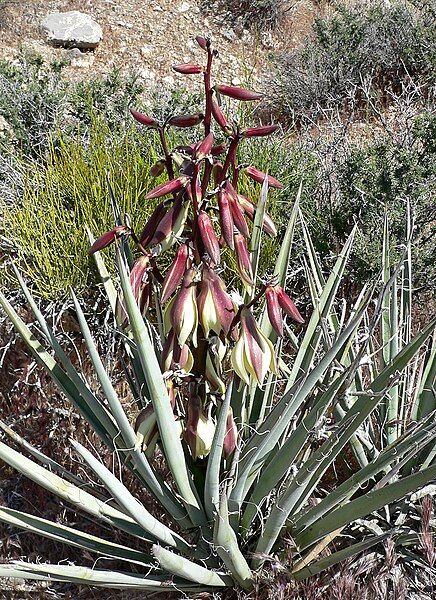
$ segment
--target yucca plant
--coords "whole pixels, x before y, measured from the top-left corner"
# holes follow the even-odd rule
[[[262,234],[277,235],[266,209],[268,188],[281,187],[279,181],[249,165],[238,165],[238,145],[252,137],[272,134],[274,125],[242,130],[226,117],[221,102],[224,96],[243,101],[257,101],[258,93],[227,85],[211,86],[211,69],[215,53],[208,39],[198,38],[207,58],[207,65],[176,65],[176,72],[204,76],[205,114],[175,116],[163,123],[134,110],[133,117],[146,128],[157,129],[164,157],[152,168],[156,177],[165,172],[168,179],[147,193],[147,200],[161,199],[141,234],[137,234],[127,215],[123,218],[111,187],[108,191],[115,215],[115,228],[90,242],[114,316],[130,392],[140,409],[137,415],[124,407],[107,372],[77,297],[72,293],[78,322],[100,387],[97,391],[72,363],[18,272],[21,287],[38,323],[38,339],[2,294],[0,304],[33,354],[121,466],[160,507],[160,517],[139,501],[105,461],[76,441],[70,440],[79,458],[105,488],[69,471],[21,438],[3,422],[2,429],[24,453],[0,441],[0,456],[5,462],[90,517],[133,537],[131,547],[7,507],[0,508],[1,521],[99,555],[131,563],[122,571],[77,566],[17,562],[0,566],[1,576],[153,591],[171,589],[189,593],[239,586],[249,591],[266,574],[265,565],[278,559],[288,577],[300,580],[391,538],[413,548],[419,536],[410,526],[402,499],[435,479],[435,346],[429,347],[435,320],[412,337],[410,252],[394,267],[385,251],[381,280],[363,289],[353,304],[338,310],[336,299],[353,245],[355,230],[348,239],[329,276],[325,280],[296,197],[271,277],[258,271]],[[285,290],[294,230],[299,221],[307,247],[306,273],[313,305],[309,321],[296,335],[283,320],[285,314],[302,325],[303,318]],[[170,150],[166,135],[169,127],[193,127],[204,126],[204,137],[198,142]],[[326,478],[344,452],[352,457],[350,473],[329,490]],[[257,205],[237,192],[239,179],[246,176],[263,185]],[[119,282],[111,279],[100,251],[114,243]],[[363,516],[376,513],[386,506],[394,515],[370,531],[361,523]],[[240,274],[240,288],[230,295],[224,281],[231,262]],[[407,518],[395,519],[398,511]],[[169,475],[162,475],[162,462]]]

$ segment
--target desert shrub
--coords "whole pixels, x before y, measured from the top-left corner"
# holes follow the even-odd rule
[[[7,142],[12,142],[30,156],[39,152],[46,139],[48,133],[54,130],[67,109],[66,90],[66,84],[62,81],[61,72],[65,63],[58,63],[47,66],[41,56],[30,52],[22,52],[15,64],[5,60],[0,61],[0,113],[8,124],[10,128]]]
[[[436,214],[434,201],[436,174],[436,156],[435,151],[436,115],[423,114],[416,118],[410,143],[404,146],[386,138],[367,144],[351,147],[348,155],[338,169],[338,198],[331,215],[332,227],[339,239],[343,238],[352,226],[353,221],[359,222],[361,230],[357,243],[354,267],[357,278],[362,282],[369,276],[373,276],[378,269],[381,243],[384,212],[388,212],[393,244],[400,253],[400,240],[404,240],[405,214],[409,202],[413,210],[416,235],[413,250],[417,286],[431,287],[435,277],[434,258],[436,250],[434,225]]]
[[[281,16],[289,3],[284,0],[217,0],[210,5],[210,3],[205,3],[205,10],[213,10],[215,14],[220,14],[231,21],[231,24],[236,24],[245,28],[257,31],[263,31],[275,28],[279,22]]]
[[[107,177],[111,183],[122,210],[130,215],[134,223],[143,218],[152,210],[153,204],[144,202],[145,191],[153,181],[149,173],[155,155],[152,142],[146,142],[135,127],[131,126],[122,134],[114,134],[106,120],[96,117],[93,122],[88,133],[89,143],[84,145],[81,135],[58,134],[55,142],[50,142],[45,163],[26,161],[23,165],[23,184],[22,195],[14,203],[2,204],[4,236],[9,240],[13,255],[33,282],[39,295],[48,298],[63,297],[70,285],[82,290],[92,279],[87,254],[88,242],[86,226],[96,233],[112,224],[113,214],[108,196]]]
[[[368,97],[384,103],[388,102],[390,91],[399,92],[404,84],[412,79],[428,95],[435,82],[434,67],[436,56],[436,34],[434,9],[418,2],[415,7],[403,0],[387,3],[378,0],[374,2],[362,1],[351,4],[340,4],[332,16],[315,19],[312,34],[301,48],[275,57],[276,69],[269,82],[276,111],[284,117],[300,119],[302,115],[317,116],[323,109],[335,107],[346,108],[367,103]]]
[[[0,113],[8,124],[8,129],[0,140],[0,154],[4,156],[13,153],[42,160],[48,137],[55,137],[61,127],[63,134],[79,131],[85,140],[96,114],[104,116],[108,125],[113,132],[121,130],[125,127],[129,107],[137,103],[145,88],[134,71],[121,74],[119,70],[111,71],[105,78],[96,78],[75,83],[68,82],[63,76],[64,69],[68,64],[68,59],[50,63],[46,62],[42,56],[28,50],[23,50],[14,63],[4,60],[0,62]],[[157,87],[147,91],[147,100],[151,110],[166,111],[167,115],[179,110],[187,110],[195,105],[197,98],[184,90],[164,90]]]

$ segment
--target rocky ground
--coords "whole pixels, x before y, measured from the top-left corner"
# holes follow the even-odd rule
[[[170,86],[175,85],[179,76],[171,72],[171,64],[202,59],[202,53],[193,39],[198,34],[211,36],[216,47],[220,49],[220,63],[222,80],[236,85],[242,80],[256,81],[267,67],[269,53],[273,50],[297,45],[308,32],[314,17],[320,9],[320,2],[316,0],[303,0],[291,2],[276,31],[259,33],[243,28],[241,19],[236,19],[222,8],[225,3],[221,0],[217,3],[200,0],[0,0],[0,58],[14,60],[21,47],[28,48],[41,54],[49,61],[66,59],[71,65],[65,70],[65,76],[72,80],[82,80],[98,75],[104,75],[114,69],[132,70],[138,73],[147,83],[154,84],[162,82]],[[45,41],[40,29],[40,23],[48,13],[80,10],[95,19],[103,29],[103,40],[95,50],[82,52],[77,49],[54,48]]]

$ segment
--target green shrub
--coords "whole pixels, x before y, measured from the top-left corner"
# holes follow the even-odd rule
[[[429,93],[435,81],[434,68],[436,57],[436,34],[434,9],[420,2],[414,7],[402,0],[388,3],[378,1],[360,1],[350,5],[340,4],[333,16],[315,19],[312,34],[306,41],[303,47],[276,57],[276,70],[270,82],[275,110],[284,117],[300,119],[303,115],[318,116],[323,110],[334,107],[348,108],[367,103],[368,97],[387,103],[390,92],[398,93],[412,80],[421,87],[424,93]]]
[[[285,8],[285,0],[223,0],[227,8],[235,17],[240,17],[245,27],[252,28],[258,28],[259,30],[273,28],[277,25],[282,14]]]
[[[64,296],[70,285],[82,290],[92,279],[87,256],[88,242],[86,226],[96,233],[112,227],[113,215],[108,195],[106,176],[111,183],[123,212],[127,212],[134,222],[142,222],[154,205],[144,201],[145,192],[155,182],[148,173],[155,156],[153,144],[142,136],[134,126],[130,126],[124,133],[114,135],[108,123],[97,117],[92,124],[89,134],[89,144],[85,145],[80,135],[72,136],[60,134],[55,144],[50,142],[46,163],[27,162],[23,165],[24,175],[22,198],[15,203],[2,205],[4,232],[17,251],[17,259],[41,296],[51,299]]]

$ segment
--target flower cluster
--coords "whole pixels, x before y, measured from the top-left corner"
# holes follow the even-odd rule
[[[131,111],[133,118],[144,127],[158,132],[162,147],[162,158],[152,167],[151,174],[156,177],[166,172],[167,179],[146,194],[146,200],[158,199],[158,204],[139,236],[129,226],[119,226],[101,236],[90,249],[91,253],[102,249],[121,236],[130,236],[140,253],[131,271],[130,277],[133,293],[143,313],[149,310],[152,288],[160,287],[160,303],[165,306],[164,317],[165,338],[161,360],[176,418],[182,423],[183,435],[194,459],[205,457],[210,450],[214,429],[214,412],[233,377],[248,385],[253,381],[262,386],[268,371],[278,372],[272,342],[261,331],[252,312],[253,306],[265,296],[271,325],[279,336],[283,336],[283,312],[300,324],[303,320],[294,304],[282,288],[272,282],[256,282],[249,248],[250,224],[255,218],[256,203],[238,192],[240,177],[247,177],[260,185],[267,179],[269,188],[283,188],[278,180],[252,166],[238,164],[238,147],[243,140],[271,135],[278,129],[275,125],[254,127],[243,130],[224,113],[221,100],[225,96],[239,101],[252,102],[261,99],[261,94],[239,87],[221,84],[211,86],[212,61],[216,54],[207,38],[198,37],[197,42],[206,54],[205,65],[185,64],[173,66],[176,72],[186,75],[203,75],[205,102],[204,114],[174,115],[162,122],[135,110]],[[251,301],[236,305],[223,280],[222,250],[226,247],[234,254],[242,285]],[[169,150],[167,132],[171,127],[188,128],[202,126],[204,133],[198,142]],[[146,408],[138,418],[140,439],[147,449],[158,439],[153,412]],[[229,457],[237,442],[237,431],[231,410],[228,414],[224,450]],[[277,232],[271,217],[265,212],[263,219],[263,231],[273,238]],[[174,255],[166,273],[161,272],[160,256],[169,249]]]

